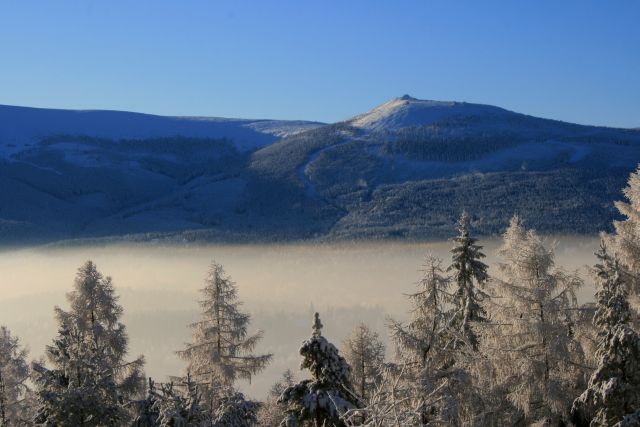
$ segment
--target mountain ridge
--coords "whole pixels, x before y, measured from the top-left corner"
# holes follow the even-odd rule
[[[459,102],[419,100],[408,95],[392,99],[364,113],[331,125],[316,122],[211,118],[176,118],[140,113],[36,109],[0,105],[0,197],[0,242],[51,242],[59,240],[128,236],[132,239],[172,239],[265,241],[390,238],[426,239],[449,236],[462,209],[474,213],[474,226],[481,235],[499,234],[513,212],[520,212],[534,228],[551,233],[594,233],[609,226],[628,175],[640,160],[640,133],[635,130],[582,125],[524,115],[495,106]]]
[[[32,107],[0,105],[0,142],[24,145],[30,143],[36,143],[45,137],[63,135],[77,135],[116,138],[146,138],[177,135],[204,138],[234,137],[241,141],[240,148],[251,149],[271,143],[283,134],[294,133],[311,127],[325,125],[321,123],[296,120],[288,121],[283,120],[226,118],[199,116],[165,116],[136,112],[113,110],[85,110],[51,109]],[[259,124],[265,125],[269,123],[282,127],[291,124],[289,132],[278,131],[274,136],[267,125],[260,128]]]

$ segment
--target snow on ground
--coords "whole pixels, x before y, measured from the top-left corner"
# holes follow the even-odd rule
[[[556,141],[548,141],[544,143],[526,143],[496,151],[478,159],[454,162],[444,161],[435,161],[413,160],[401,155],[393,156],[386,156],[394,165],[400,176],[406,178],[418,176],[431,179],[458,175],[473,172],[487,173],[508,170],[544,170],[552,167],[560,162],[577,163],[591,153],[606,149],[600,145],[592,144],[591,145]],[[617,159],[612,157],[611,162]]]
[[[244,126],[252,129],[258,132],[269,134],[280,137],[285,137],[290,136],[325,125],[324,123],[316,122],[299,121],[265,120],[248,123]]]
[[[414,99],[407,94],[384,103],[368,112],[350,119],[346,122],[358,128],[370,131],[396,130],[408,127],[429,125],[439,120],[455,116],[467,116],[499,112],[503,113],[507,110],[492,106],[459,102],[424,100]]]
[[[67,110],[21,107],[0,105],[0,157],[9,158],[15,154],[30,148],[44,138],[63,135],[86,136],[114,139],[136,139],[179,136],[198,138],[226,138],[232,140],[239,150],[251,150],[270,144],[282,136],[298,132],[322,125],[318,123],[299,121],[253,120],[200,117],[171,117],[120,111],[82,110]]]

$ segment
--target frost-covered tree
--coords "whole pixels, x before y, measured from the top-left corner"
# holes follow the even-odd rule
[[[371,331],[367,325],[361,323],[354,329],[349,337],[343,342],[342,351],[345,359],[351,368],[351,382],[359,396],[365,402],[380,379],[385,355],[385,347],[376,332]]]
[[[488,306],[491,323],[482,328],[480,353],[488,355],[487,364],[483,370],[488,385],[493,384],[493,392],[501,395],[512,405],[494,408],[492,424],[518,421],[526,424],[537,423],[556,425],[566,418],[577,386],[584,383],[586,368],[583,364],[584,354],[572,331],[572,316],[577,306],[575,292],[582,282],[575,274],[569,274],[555,267],[553,251],[545,247],[542,241],[533,230],[525,230],[518,217],[514,217],[503,237],[504,241],[498,253],[504,261],[498,265],[501,274],[490,281],[494,298]],[[511,406],[516,409],[517,413],[510,413]]]
[[[405,324],[392,320],[390,326],[392,337],[395,343],[398,361],[402,367],[402,375],[398,377],[400,381],[408,383],[395,386],[407,392],[412,389],[412,394],[406,403],[410,406],[406,410],[414,412],[419,409],[421,412],[420,423],[457,423],[461,394],[467,386],[469,379],[461,363],[455,363],[461,359],[460,349],[455,344],[465,340],[461,332],[454,324],[458,311],[454,305],[457,295],[453,293],[451,280],[444,275],[441,265],[441,260],[428,254],[422,271],[423,276],[415,293],[408,295],[411,305],[409,321]]]
[[[293,372],[290,370],[286,370],[281,377],[271,388],[266,399],[259,408],[257,416],[258,420],[258,425],[266,427],[278,427],[285,417],[285,405],[278,403],[278,400],[284,391],[295,384],[295,380]]]
[[[160,406],[162,398],[158,392],[155,383],[152,378],[149,378],[146,397],[135,403],[135,416],[131,427],[155,427],[159,425],[158,421],[160,410]]]
[[[211,409],[205,407],[197,384],[187,375],[184,382],[177,384],[173,382],[161,384],[159,390],[155,385],[154,381],[150,380],[146,398],[136,403],[136,417],[131,426],[136,427],[248,427],[257,424],[256,414],[258,407],[258,403],[246,399],[242,393],[232,392],[218,397],[215,408]]]
[[[444,425],[455,425],[432,414],[426,419],[425,408],[432,408],[437,407],[439,402],[442,398],[442,389],[447,387],[448,383],[444,382],[434,389],[426,390],[412,381],[412,376],[405,375],[410,367],[404,363],[400,365],[389,363],[384,366],[380,380],[372,392],[364,407],[350,409],[342,415],[343,422],[349,427],[361,426],[372,427],[383,427],[392,426],[396,427],[409,426]]]
[[[631,274],[637,293],[640,282],[640,165],[637,170],[631,174],[628,181],[628,185],[624,188],[623,192],[628,202],[624,202],[620,201],[615,204],[620,213],[627,218],[620,221],[614,221],[615,234],[611,237],[614,251],[620,262]]]
[[[136,403],[137,414],[131,427],[200,427],[211,426],[209,413],[201,406],[201,397],[196,384],[187,376],[184,382],[176,386],[173,382],[161,384],[159,390],[153,380],[149,379],[147,394],[146,398]]]
[[[350,381],[350,367],[334,345],[329,342],[321,333],[322,325],[318,313],[315,313],[312,337],[303,342],[300,353],[303,358],[300,369],[306,369],[310,371],[312,378],[304,380],[286,389],[282,394],[279,403],[286,405],[286,412],[287,416],[281,425],[288,427],[306,426],[321,427],[341,427],[345,425],[341,416],[358,406],[357,397],[353,391]]]
[[[222,266],[212,261],[202,292],[203,298],[200,302],[202,308],[201,319],[189,326],[193,329],[192,343],[186,344],[186,348],[178,353],[187,363],[187,371],[200,386],[206,401],[213,410],[217,397],[226,396],[230,398],[234,395],[233,386],[237,379],[250,380],[252,376],[263,370],[272,358],[271,354],[257,355],[253,354],[255,347],[262,337],[262,330],[250,336],[248,330],[250,316],[240,310],[241,303],[238,298],[236,285],[226,274]]]
[[[25,404],[25,399],[28,392],[27,382],[29,375],[29,368],[26,361],[27,351],[20,345],[18,337],[12,336],[8,328],[3,325],[0,329],[0,426],[4,427],[24,425],[27,420],[25,416],[28,410]]]
[[[139,395],[144,389],[142,370],[145,361],[140,357],[127,363],[128,338],[124,326],[120,321],[123,312],[109,277],[103,277],[93,262],[87,261],[77,272],[73,291],[66,295],[71,309],[67,312],[56,306],[55,311],[59,332],[52,345],[46,347],[47,363],[34,363],[33,368],[39,406],[36,423],[47,426],[58,425],[91,426],[121,425],[129,420],[127,404]]]
[[[243,394],[239,392],[233,392],[222,397],[219,401],[214,411],[211,425],[214,427],[249,427],[257,424],[257,419],[258,403],[250,400],[247,400]]]
[[[619,201],[614,204],[625,219],[620,221],[613,221],[615,232],[611,235],[604,236],[619,263],[620,274],[630,294],[629,300],[633,307],[631,326],[638,331],[640,327],[640,318],[636,312],[640,307],[640,164],[634,173],[630,174],[627,185],[623,191],[627,202]]]
[[[478,339],[472,328],[472,322],[484,321],[486,314],[480,302],[484,294],[480,289],[485,283],[488,278],[487,271],[488,266],[481,261],[485,256],[482,251],[482,246],[477,244],[477,239],[470,236],[470,219],[467,212],[463,212],[458,222],[458,235],[454,240],[454,245],[451,251],[452,255],[452,262],[447,271],[453,272],[453,280],[457,286],[453,303],[456,311],[453,323],[473,349],[477,349]]]
[[[607,253],[606,245],[602,241],[600,249],[596,254],[598,261],[593,271],[596,278],[597,290],[595,295],[597,308],[594,318],[594,325],[597,331],[598,343],[596,354],[598,366],[591,376],[586,390],[574,402],[572,409],[572,419],[578,425],[608,426],[623,420],[623,416],[632,413],[640,407],[640,336],[630,327],[631,313],[626,286],[621,277],[618,261]]]
[[[454,302],[454,296],[451,291],[451,283],[449,278],[445,276],[441,266],[442,261],[433,255],[428,255],[422,269],[423,276],[418,285],[418,291],[407,296],[411,305],[409,321],[405,324],[392,320],[390,326],[399,357],[410,364],[416,364],[422,368],[434,363],[432,358],[446,348],[451,348],[453,340],[451,333],[451,313],[449,307]]]
[[[595,254],[598,260],[592,272],[595,276],[597,289],[595,295],[596,305],[596,309],[593,320],[597,332],[598,342],[598,346],[597,353],[602,354],[605,347],[609,341],[613,329],[620,325],[629,324],[632,316],[631,309],[628,300],[628,291],[626,286],[623,282],[619,264],[617,258],[609,255],[605,242],[601,240],[601,245],[599,251]]]

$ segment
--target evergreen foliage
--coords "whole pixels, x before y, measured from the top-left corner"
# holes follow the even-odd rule
[[[381,369],[383,365],[385,353],[385,348],[377,333],[371,331],[367,325],[362,323],[353,330],[351,334],[343,343],[342,350],[345,359],[351,368],[351,382],[355,388],[354,390],[363,401],[367,400],[381,378]]]
[[[606,426],[623,421],[623,416],[634,412],[640,405],[640,336],[630,326],[631,314],[626,286],[622,279],[618,260],[607,253],[606,245],[602,241],[600,250],[596,254],[599,262],[594,269],[597,285],[596,300],[597,308],[594,318],[594,325],[597,331],[598,345],[596,353],[598,364],[589,381],[588,387],[574,402],[572,409],[572,419],[578,425]]]
[[[285,410],[286,408],[284,404],[278,403],[279,398],[286,389],[293,386],[295,384],[295,380],[293,372],[289,370],[286,370],[281,377],[271,388],[266,399],[261,405],[258,411],[257,417],[258,419],[258,425],[268,427],[278,427],[286,415]]]
[[[131,427],[203,427],[210,426],[208,412],[201,406],[201,397],[198,391],[197,385],[192,382],[188,375],[185,382],[177,388],[173,382],[159,385],[161,389],[157,389],[153,380],[149,377],[147,395],[144,400],[137,402],[137,415],[133,422]]]
[[[345,359],[339,355],[337,348],[323,336],[321,331],[323,326],[318,313],[315,313],[312,337],[303,343],[299,353],[303,358],[300,368],[310,371],[312,378],[300,382],[286,389],[282,394],[279,402],[287,406],[286,412],[287,416],[281,425],[285,427],[310,426],[343,427],[344,423],[342,416],[348,411],[358,407],[357,399],[350,382],[350,368]]]
[[[450,277],[445,276],[441,266],[442,261],[432,255],[428,255],[423,268],[423,277],[420,282],[418,292],[409,295],[411,305],[409,321],[404,325],[396,321],[391,322],[391,333],[396,345],[397,359],[401,367],[396,375],[397,385],[407,396],[407,403],[403,410],[414,414],[421,423],[444,423],[453,424],[458,422],[462,410],[460,403],[464,395],[468,394],[469,377],[465,367],[467,360],[464,343],[468,341],[463,334],[460,321],[463,306],[455,304],[466,294],[457,292]]]
[[[454,304],[456,310],[453,322],[453,326],[458,329],[465,340],[475,351],[478,346],[478,339],[472,329],[472,322],[480,322],[485,320],[486,313],[480,303],[485,294],[480,289],[488,279],[487,270],[488,266],[481,261],[485,256],[482,252],[482,246],[477,244],[477,239],[470,236],[470,218],[465,210],[458,221],[458,235],[454,240],[454,246],[451,251],[452,255],[452,263],[447,271],[453,271],[453,279],[457,286],[455,293]]]
[[[257,419],[258,403],[250,400],[245,399],[244,395],[239,392],[234,392],[222,397],[219,401],[213,415],[212,426],[217,427],[247,427],[257,424]]]
[[[190,325],[193,331],[192,342],[186,345],[185,349],[179,352],[180,357],[187,361],[187,373],[199,385],[205,407],[213,413],[223,406],[229,409],[241,400],[234,389],[234,384],[237,379],[251,380],[252,376],[263,370],[271,360],[272,354],[257,355],[253,354],[255,347],[262,338],[262,330],[250,336],[248,330],[250,316],[240,310],[241,303],[238,298],[236,285],[226,273],[220,264],[212,262],[202,292],[203,298],[200,302],[202,310],[200,320]],[[231,415],[223,411],[223,413],[216,415],[223,419]],[[248,406],[243,404],[246,408],[238,411],[249,413]],[[251,416],[255,417],[255,409]]]
[[[58,334],[46,351],[48,363],[34,363],[33,369],[39,405],[35,424],[50,426],[55,425],[99,426],[108,425],[121,425],[129,419],[127,405],[141,393],[144,388],[142,370],[145,361],[142,356],[130,362],[125,361],[128,349],[128,338],[124,326],[120,321],[123,310],[119,303],[110,277],[103,277],[93,262],[88,261],[78,269],[73,290],[66,295],[71,309],[67,312],[58,307],[55,308],[56,319],[59,325]]]
[[[27,401],[29,390],[27,383],[30,374],[29,367],[26,361],[27,352],[20,344],[18,338],[12,335],[8,328],[1,326],[0,329],[0,426],[4,427],[24,425],[28,420],[29,407],[27,405]]]
[[[615,232],[612,238],[614,244],[615,252],[620,261],[622,267],[623,265],[634,279],[632,283],[636,289],[639,282],[640,284],[640,165],[636,171],[630,174],[627,185],[623,191],[628,202],[619,201],[615,203],[616,207],[625,218],[624,220],[614,221]]]
[[[500,275],[492,279],[491,286],[496,300],[489,305],[491,324],[483,328],[480,351],[488,357],[487,377],[494,383],[493,391],[499,395],[498,402],[507,402],[515,409],[515,413],[508,413],[509,406],[494,408],[501,423],[518,419],[526,423],[538,423],[555,425],[565,422],[577,385],[584,384],[587,368],[584,364],[584,352],[572,332],[573,317],[577,307],[576,291],[583,283],[575,274],[570,274],[554,267],[554,252],[545,247],[543,242],[533,230],[526,230],[518,217],[514,216],[509,227],[503,236],[503,244],[498,252],[504,261],[499,264]]]

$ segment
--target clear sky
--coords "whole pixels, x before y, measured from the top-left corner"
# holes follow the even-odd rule
[[[115,109],[174,115],[201,115],[254,118],[307,119],[331,122],[361,113],[389,99],[407,93],[417,98],[487,103],[529,114],[581,123],[640,128],[640,1],[477,0],[461,1],[293,0],[289,1],[155,0],[66,0],[44,1],[21,0],[0,2],[0,104],[68,108]]]

